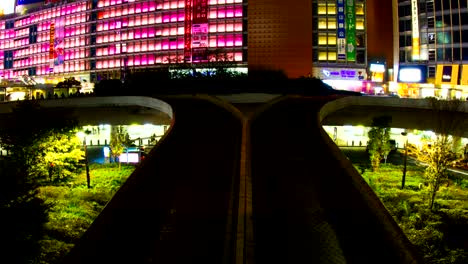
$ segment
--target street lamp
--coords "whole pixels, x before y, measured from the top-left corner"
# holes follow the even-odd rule
[[[85,166],[86,170],[87,184],[87,188],[90,189],[90,175],[89,170],[88,153],[86,141],[86,135],[85,133],[80,131],[80,132],[77,133],[77,135],[80,139],[83,138],[83,146],[85,154]]]
[[[408,143],[407,132],[403,132],[400,134],[406,138],[406,139],[404,147],[405,147],[404,162],[403,173],[402,178],[402,182],[401,189],[404,189],[406,175],[407,165],[408,147]]]

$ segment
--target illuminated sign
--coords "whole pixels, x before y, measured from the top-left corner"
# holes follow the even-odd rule
[[[325,68],[320,71],[321,75],[320,78],[323,79],[347,80],[362,80],[366,77],[364,75],[365,71],[360,69],[333,69]]]
[[[355,61],[356,59],[356,28],[355,7],[355,1],[353,0],[346,0],[346,46],[347,50],[346,55],[348,61]]]
[[[60,18],[57,18],[55,22],[55,26],[54,47],[54,66],[58,66],[63,64],[64,60],[64,28],[65,22],[63,18],[64,17]]]
[[[119,157],[119,162],[124,163],[138,163],[140,159],[139,154],[140,153],[130,152],[128,153],[122,153]]]
[[[449,66],[443,66],[442,73],[442,81],[445,82],[451,82],[452,74],[452,67],[451,65]]]
[[[373,72],[385,72],[385,65],[381,64],[370,64],[370,71]]]
[[[208,0],[193,0],[193,13],[192,38],[192,61],[204,61],[208,60],[208,55],[206,51],[208,44]]]
[[[192,47],[194,48],[203,47],[207,47],[208,45],[208,23],[203,23],[201,24],[194,24],[192,28]]]
[[[463,66],[462,64],[462,73],[460,83],[462,85],[468,85],[468,65],[464,64]]]
[[[420,46],[419,31],[418,10],[418,0],[413,0],[411,1],[412,17],[412,59],[415,60],[419,60],[420,58]]]
[[[15,5],[15,0],[1,0],[0,3],[0,15],[3,14],[5,15],[8,14],[14,13]]]
[[[190,0],[185,0],[185,9],[184,30],[184,62],[187,62],[186,63],[191,61],[192,54],[191,49],[192,49],[191,44],[192,23],[192,1]]]
[[[426,82],[427,74],[427,66],[423,65],[411,66],[401,66],[400,64],[400,68],[398,74],[398,82],[409,83],[424,83]]]
[[[51,23],[50,28],[50,33],[49,31],[50,36],[49,45],[49,59],[52,60],[54,59],[54,51],[55,29],[55,24],[53,23]]]
[[[18,0],[17,5],[24,5],[36,3],[44,2],[44,0]]]
[[[346,58],[346,38],[345,17],[345,0],[338,0],[337,3],[337,20],[338,24],[337,33],[337,52],[338,60],[345,60]]]

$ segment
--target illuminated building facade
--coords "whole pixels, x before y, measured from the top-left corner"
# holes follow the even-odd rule
[[[433,96],[441,98],[467,98],[468,94],[468,16],[467,1],[455,0],[394,0],[398,15],[398,44],[397,51],[399,63],[394,67],[398,67],[398,93],[404,96],[413,97],[424,97]]]
[[[95,82],[105,78],[121,78],[122,73],[128,70],[163,67],[171,63],[189,63],[195,66],[200,63],[222,60],[227,61],[236,69],[247,68],[247,44],[245,39],[246,21],[246,4],[241,0],[110,0],[41,1],[37,4],[24,0],[24,5],[30,4],[35,5],[22,15],[16,14],[4,16],[0,21],[0,77],[7,80],[31,79],[36,83],[54,83],[68,77],[74,77],[80,81]]]
[[[367,79],[366,18],[365,10],[366,4],[366,0],[312,0],[313,21],[312,25],[313,57],[313,70],[312,75],[318,77],[337,89],[341,89],[368,92]]]
[[[72,76],[83,84],[91,84],[106,78],[123,78],[126,72],[142,69],[167,67],[175,63],[187,63],[195,67],[206,68],[212,61],[223,61],[233,69],[250,73],[256,70],[279,70],[285,72],[288,77],[313,76],[330,83],[334,88],[367,92],[366,82],[369,68],[367,62],[365,0],[298,0],[293,3],[282,0],[60,0],[21,0],[16,2],[16,13],[0,16],[0,77],[4,80],[16,80],[35,87],[46,84],[54,84]]]

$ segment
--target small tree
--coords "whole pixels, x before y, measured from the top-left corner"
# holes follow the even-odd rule
[[[413,150],[417,159],[427,165],[424,175],[429,188],[429,209],[433,209],[435,198],[440,186],[448,179],[448,170],[452,162],[456,159],[456,155],[451,151],[452,147],[452,138],[447,135],[436,135],[435,140],[430,143],[423,143],[421,148]]]
[[[71,133],[76,126],[76,119],[71,118],[71,114],[64,110],[58,111],[48,111],[41,108],[37,101],[20,101],[10,114],[4,117],[0,130],[0,145],[7,150],[8,155],[0,159],[0,176],[2,180],[0,187],[0,215],[2,216],[3,230],[0,240],[2,246],[0,253],[5,263],[32,263],[39,252],[39,246],[38,241],[44,236],[44,225],[47,220],[50,207],[38,194],[38,188],[44,175],[42,170],[37,170],[43,163],[49,145],[45,144],[52,135]]]
[[[78,137],[73,133],[69,133],[65,134],[61,133],[53,133],[46,138],[41,143],[40,149],[44,152],[37,156],[38,161],[37,165],[31,168],[38,172],[49,175],[49,181],[55,181],[55,182],[68,180],[75,172],[81,168],[80,163],[84,156],[84,151],[81,149],[82,143]]]
[[[372,123],[372,127],[367,134],[369,139],[367,148],[369,155],[370,160],[373,171],[377,171],[379,169],[380,165],[382,159],[386,159],[391,150],[390,137],[390,129],[391,117],[387,116],[381,116],[373,119]]]
[[[421,148],[417,148],[413,150],[418,160],[426,164],[425,176],[429,187],[429,207],[432,211],[435,201],[436,195],[440,187],[448,177],[448,169],[456,158],[456,154],[453,150],[462,131],[461,126],[464,122],[464,115],[457,112],[462,105],[462,101],[458,100],[449,100],[451,101],[442,100],[432,97],[427,99],[433,111],[432,117],[434,126],[435,138],[430,144],[426,143]]]
[[[130,140],[129,135],[126,129],[122,126],[112,126],[111,131],[110,138],[110,142],[111,156],[114,160],[114,161],[123,153],[124,149],[130,145]],[[119,159],[119,169],[121,165],[120,160]]]

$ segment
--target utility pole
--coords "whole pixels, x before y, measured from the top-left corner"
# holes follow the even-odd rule
[[[405,146],[404,162],[403,166],[404,165],[403,169],[402,182],[401,189],[404,189],[405,183],[406,174],[407,166],[408,147],[408,143],[407,132],[402,132],[401,134],[406,137]]]
[[[83,142],[85,154],[85,164],[86,170],[87,184],[87,188],[90,189],[90,177],[89,168],[88,153],[86,141],[86,136]]]

